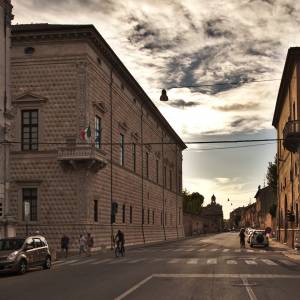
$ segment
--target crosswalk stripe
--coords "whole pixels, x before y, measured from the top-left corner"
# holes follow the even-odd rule
[[[187,264],[197,264],[199,259],[189,259],[187,262]]]
[[[95,262],[90,263],[93,265],[96,265],[108,262],[114,260],[111,258],[107,259],[103,259]]]
[[[190,249],[185,249],[185,252],[190,252],[196,250],[193,248],[188,248]]]
[[[214,249],[210,249],[210,252],[215,252],[219,249],[215,248]]]
[[[290,261],[286,260],[278,260],[283,264],[289,266],[295,266],[296,264]]]
[[[182,259],[177,258],[173,259],[172,259],[167,262],[170,264],[181,262],[179,261]]]
[[[272,260],[266,259],[261,259],[261,262],[262,260],[265,264],[270,265],[276,266],[275,265],[277,266],[277,263],[273,262]]]
[[[119,259],[115,258],[117,259],[115,260],[107,263],[110,264],[116,264],[125,262],[129,260],[130,259],[124,258]]]
[[[210,258],[212,259],[207,259],[207,264],[217,264],[217,259],[215,258]]]
[[[237,264],[237,261],[233,260],[227,260],[227,264]]]
[[[207,250],[207,249],[202,248],[197,251],[199,252],[203,252]]]
[[[163,258],[156,258],[151,261],[153,262],[160,262],[164,260]]]
[[[163,252],[169,252],[173,250],[174,249],[162,249]]]
[[[257,263],[253,260],[245,260],[245,263],[249,265],[257,265]]]
[[[258,252],[262,253],[266,253],[268,251],[264,250],[259,250]]]
[[[241,249],[235,249],[235,251],[233,251],[238,253],[241,252]]]
[[[251,253],[253,253],[255,251],[251,249],[247,249],[246,252]]]
[[[80,260],[79,259],[76,259],[72,260],[66,261],[64,262],[56,265],[58,265],[59,266],[71,264],[76,262]]]
[[[71,264],[69,264],[73,266],[80,265],[92,262],[96,260],[95,258],[93,259],[89,259],[77,262],[75,262]]]
[[[183,251],[185,249],[181,248],[179,248],[172,251],[176,252]]]
[[[57,265],[62,263],[63,262],[65,261],[59,260],[56,261],[52,262],[52,265]]]
[[[145,260],[145,258],[141,258],[143,259],[139,259],[131,260],[127,261],[126,263],[132,264],[140,262]]]
[[[227,252],[231,249],[223,249],[222,253],[223,252]]]

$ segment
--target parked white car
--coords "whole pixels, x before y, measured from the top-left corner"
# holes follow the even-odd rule
[[[265,230],[254,230],[249,237],[250,248],[251,247],[257,246],[268,247],[269,245],[269,239],[265,232]]]

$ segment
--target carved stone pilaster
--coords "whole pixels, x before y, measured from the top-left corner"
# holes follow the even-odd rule
[[[87,82],[87,63],[85,62],[78,62],[77,64],[78,76],[78,97],[77,95],[78,103],[78,124],[79,128],[78,129],[78,133],[82,129],[86,127],[87,127],[87,98],[87,90],[86,86]]]

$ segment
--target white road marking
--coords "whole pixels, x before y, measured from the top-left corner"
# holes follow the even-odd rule
[[[194,258],[196,259],[189,259],[187,262],[187,264],[197,264],[199,260],[200,259]]]
[[[181,260],[182,259],[176,258],[174,259],[172,259],[167,262],[170,264],[179,263]]]
[[[257,263],[253,260],[245,260],[245,263],[249,265],[257,265]]]
[[[165,252],[169,252],[173,250],[174,249],[163,249],[160,251]]]
[[[240,253],[241,251],[241,249],[235,249],[234,253],[235,252]]]
[[[290,262],[292,261],[284,260],[278,260],[283,264],[289,266],[295,266],[296,264],[297,263]]]
[[[227,264],[237,264],[237,261],[233,260],[227,260]]]
[[[117,258],[113,261],[107,263],[110,264],[116,264],[125,262],[129,260],[130,259],[125,258],[121,258],[117,259]]]
[[[164,260],[163,258],[155,258],[150,261],[152,262],[160,262]]]
[[[268,251],[264,250],[259,250],[258,252],[262,253],[266,253]]]
[[[211,259],[207,259],[207,264],[217,264],[217,259],[215,258],[209,258]]]
[[[130,294],[143,285],[147,282],[152,279],[153,276],[152,275],[148,277],[141,281],[135,285],[119,296],[114,299],[115,300],[121,300],[128,296]]]
[[[190,252],[195,250],[195,248],[191,248],[183,250],[186,252]]]
[[[261,259],[261,262],[262,260],[265,264],[270,265],[271,265],[275,266],[276,264],[276,266],[279,265],[271,260],[267,259]]]
[[[223,249],[222,253],[223,252],[227,252],[231,249]]]
[[[242,281],[245,286],[247,292],[249,296],[250,300],[257,300],[257,299],[252,289],[249,285],[249,283],[247,279],[248,278],[241,277]]]
[[[204,249],[202,248],[197,251],[199,252],[203,252],[207,250],[208,249]]]
[[[75,262],[69,265],[73,266],[80,265],[92,262],[93,262],[97,259],[93,258],[95,259],[89,259],[77,262]]]
[[[247,249],[246,252],[251,253],[253,253],[255,251],[251,249]]]
[[[62,264],[61,263],[65,261],[59,260],[57,261],[52,262],[52,265]]]
[[[183,248],[179,248],[172,251],[175,252],[184,251],[184,249]]]
[[[108,262],[114,260],[111,258],[107,259],[103,259],[95,262],[90,263],[93,265],[96,265]]]
[[[141,258],[143,259],[140,259],[130,260],[125,263],[134,264],[145,260],[145,258]]]
[[[66,265],[79,261],[79,259],[76,259],[72,260],[66,261],[64,262],[57,265],[59,266]]]
[[[220,249],[215,248],[214,249],[210,249],[210,252],[215,252],[219,250]]]

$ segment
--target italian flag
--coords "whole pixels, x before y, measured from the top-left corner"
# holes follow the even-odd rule
[[[91,129],[89,125],[88,127],[81,130],[80,135],[82,140],[88,142],[90,142],[91,134]]]

